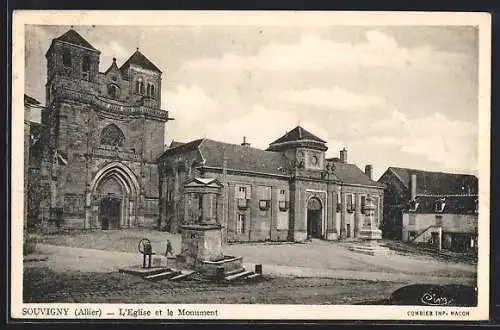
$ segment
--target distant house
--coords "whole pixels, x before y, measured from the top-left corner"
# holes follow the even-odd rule
[[[398,239],[423,244],[429,244],[434,247],[464,252],[477,247],[478,183],[478,178],[471,175],[424,171],[405,168],[389,167],[377,182],[384,185],[384,217],[383,232],[385,237]]]

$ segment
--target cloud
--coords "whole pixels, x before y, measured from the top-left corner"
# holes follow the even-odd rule
[[[422,46],[410,48],[401,47],[392,36],[378,31],[371,30],[366,32],[364,41],[357,43],[339,42],[313,35],[304,35],[297,44],[270,44],[262,46],[255,55],[245,56],[228,53],[218,58],[206,58],[192,61],[185,64],[184,68],[188,70],[212,70],[216,71],[225,70],[240,70],[244,68],[248,70],[261,70],[276,71],[281,70],[304,71],[322,71],[346,66],[353,67],[387,67],[398,68],[419,67],[428,69],[435,68],[447,68],[450,61],[458,58],[462,55],[455,53],[436,50],[429,46]]]
[[[172,91],[163,91],[162,96],[162,108],[169,110],[169,115],[176,120],[167,123],[166,128],[166,135],[172,139],[184,141],[195,139],[200,137],[200,125],[203,125],[203,121],[207,117],[212,115],[219,110],[219,104],[205,93],[203,89],[196,85],[179,85]]]
[[[270,143],[298,125],[299,119],[293,112],[269,109],[262,105],[254,105],[253,108],[242,116],[225,122],[221,122],[210,124],[204,127],[205,134],[207,138],[238,144],[241,143],[244,136],[253,147],[264,149],[268,147]],[[342,143],[330,137],[327,129],[310,121],[299,122],[302,127],[321,138],[327,141],[327,146],[331,149],[339,149]]]
[[[98,43],[94,44],[95,48],[101,51],[100,62],[101,70],[104,71],[110,66],[112,62],[112,58],[116,58],[119,63],[117,64],[123,63],[132,55],[133,51],[129,50],[116,41],[113,41],[104,43]]]
[[[410,155],[422,156],[433,162],[439,163],[445,168],[453,168],[462,169],[466,168],[477,169],[477,156],[478,150],[477,143],[478,139],[477,132],[477,126],[468,122],[451,119],[439,113],[434,113],[433,115],[419,118],[409,118],[404,114],[394,109],[391,117],[377,122],[372,125],[372,134],[380,134],[381,138],[381,142],[397,146],[404,153]],[[372,140],[365,142],[375,143],[377,142]]]
[[[348,109],[363,108],[379,106],[384,106],[386,103],[385,99],[374,95],[367,95],[357,94],[337,86],[330,89],[313,89],[313,88],[302,90],[289,90],[277,93],[276,97],[283,101],[315,106],[332,109]]]

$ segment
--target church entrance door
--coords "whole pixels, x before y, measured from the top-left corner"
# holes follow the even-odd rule
[[[99,218],[101,221],[101,229],[105,230],[114,229],[120,229],[120,219],[121,213],[120,215],[121,203],[121,199],[116,197],[103,197],[100,201],[99,214]]]
[[[322,206],[320,200],[316,198],[311,198],[308,203],[307,208],[307,234],[308,238],[322,238]]]

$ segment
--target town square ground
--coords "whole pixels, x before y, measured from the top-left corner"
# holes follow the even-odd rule
[[[165,303],[253,303],[286,304],[359,304],[368,303],[383,304],[393,291],[409,284],[458,284],[475,285],[477,273],[476,262],[452,257],[446,259],[409,250],[382,256],[371,256],[348,250],[349,242],[332,242],[317,240],[307,243],[260,243],[228,244],[223,247],[225,253],[243,257],[244,265],[250,269],[256,264],[262,264],[264,279],[255,283],[241,283],[219,284],[193,280],[178,282],[165,281],[153,282],[118,272],[118,268],[140,264],[141,256],[137,250],[137,244],[143,238],[148,238],[152,243],[154,252],[160,255],[165,253],[167,239],[171,242],[174,254],[180,250],[180,236],[162,232],[141,230],[127,231],[116,230],[40,236],[35,253],[25,256],[23,290],[24,301],[28,302]],[[392,242],[383,242],[391,246]]]

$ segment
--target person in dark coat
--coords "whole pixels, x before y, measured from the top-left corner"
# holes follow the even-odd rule
[[[166,250],[165,254],[166,258],[169,254],[173,255],[173,250],[172,245],[170,241],[170,240],[167,239]]]

